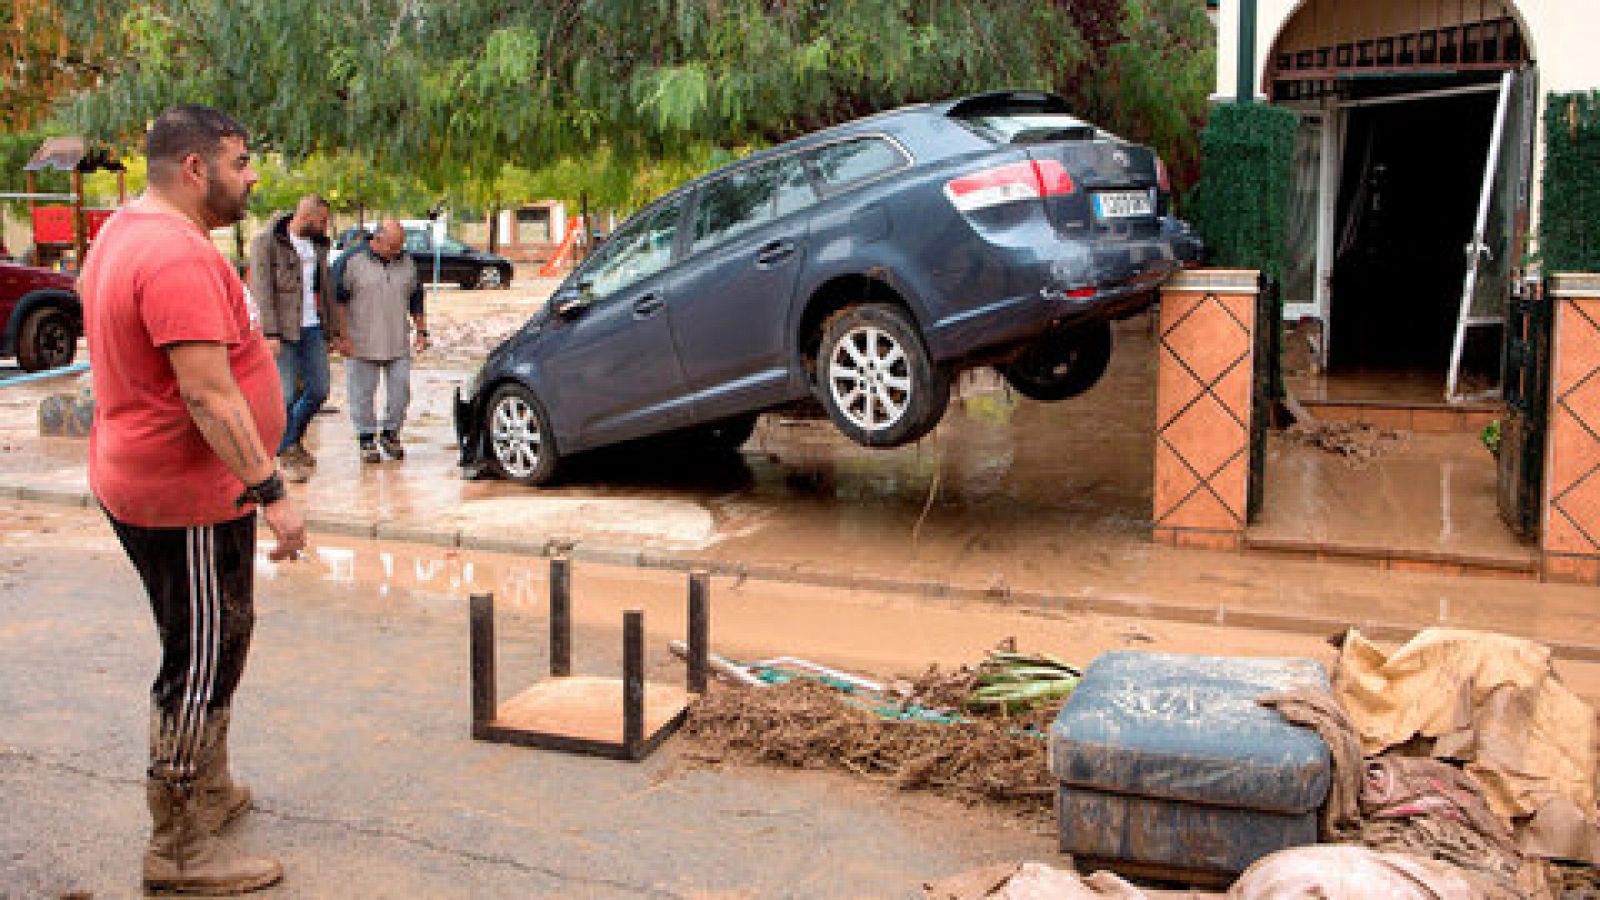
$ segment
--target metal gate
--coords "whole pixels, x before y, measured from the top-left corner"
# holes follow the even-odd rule
[[[1247,522],[1254,523],[1263,509],[1268,432],[1275,418],[1279,401],[1284,395],[1282,368],[1282,307],[1280,287],[1276,279],[1262,275],[1257,296],[1254,342],[1253,399],[1251,409],[1249,458],[1249,475],[1247,497]]]
[[[1548,415],[1548,399],[1553,312],[1541,282],[1536,278],[1523,280],[1513,294],[1509,308],[1504,359],[1505,382],[1504,389],[1505,414],[1501,421],[1498,461],[1498,504],[1502,520],[1522,537],[1532,539],[1538,534],[1543,488],[1545,439]]]

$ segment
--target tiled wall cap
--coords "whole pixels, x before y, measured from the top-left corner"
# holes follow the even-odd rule
[[[1550,295],[1557,298],[1600,298],[1600,274],[1590,273],[1556,273],[1549,276]]]
[[[1253,295],[1259,292],[1259,272],[1255,270],[1217,269],[1196,269],[1179,271],[1161,287],[1163,291],[1245,294]]]

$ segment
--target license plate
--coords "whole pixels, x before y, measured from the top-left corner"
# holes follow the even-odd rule
[[[1116,191],[1094,193],[1093,198],[1096,215],[1101,218],[1119,218],[1149,216],[1155,214],[1150,191]]]

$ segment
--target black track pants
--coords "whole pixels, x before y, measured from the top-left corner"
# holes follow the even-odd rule
[[[122,523],[106,514],[146,588],[162,645],[162,662],[152,689],[150,773],[153,777],[181,781],[191,780],[208,751],[208,725],[217,711],[227,709],[244,668],[254,622],[253,577],[256,531],[254,514],[216,525],[151,529]]]

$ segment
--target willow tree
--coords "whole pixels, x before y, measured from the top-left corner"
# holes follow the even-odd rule
[[[93,85],[102,69],[96,58],[101,42],[98,31],[88,30],[74,33],[65,10],[54,0],[8,0],[0,9],[0,133],[26,132],[43,125],[52,113],[54,103],[62,96]]]
[[[719,152],[769,143],[864,113],[913,101],[1001,87],[1049,88],[1059,73],[1084,59],[1083,43],[1063,9],[1031,0],[573,0],[529,4],[494,0],[259,0],[246,4],[213,0],[59,0],[81,34],[110,35],[120,62],[70,108],[72,123],[97,137],[129,141],[157,110],[176,101],[205,101],[233,111],[249,124],[265,145],[294,160],[317,154],[353,154],[380,169],[412,173],[442,188],[467,182],[490,190],[508,165],[530,172],[587,162],[615,169],[592,182],[609,193],[598,201],[622,204],[638,198],[638,171],[714,159]]]

